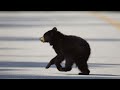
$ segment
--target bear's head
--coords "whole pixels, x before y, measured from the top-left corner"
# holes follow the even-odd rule
[[[59,31],[58,32],[56,27],[53,28],[53,29],[46,32],[43,36],[43,37],[40,38],[40,41],[46,43],[44,42],[49,42],[51,45],[54,41],[58,40],[58,37],[60,40],[60,37],[58,36],[62,35]]]

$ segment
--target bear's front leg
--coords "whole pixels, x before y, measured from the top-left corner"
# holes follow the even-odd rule
[[[55,59],[55,64],[58,70],[61,71],[62,69],[61,63],[64,59],[64,56],[60,55],[58,55],[56,61]]]
[[[58,56],[56,56],[47,64],[46,69],[48,69],[51,65],[55,64],[55,60],[56,60]]]
[[[65,68],[64,66],[64,68],[60,68],[60,71],[62,71],[66,72],[71,70],[72,68],[72,66],[74,62],[72,59],[66,58]]]
[[[47,69],[52,65],[54,64],[54,60],[52,60],[47,64],[46,69]]]
[[[60,68],[59,64],[64,60],[64,57],[59,55],[58,55],[52,59],[48,64],[46,67],[47,70],[51,65],[56,64],[58,68]]]

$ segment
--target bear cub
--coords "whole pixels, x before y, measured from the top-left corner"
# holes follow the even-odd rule
[[[81,72],[80,71],[79,75],[89,75],[90,71],[88,68],[88,66],[87,62],[89,58],[91,51],[90,46],[87,41],[83,39],[80,37],[75,36],[71,35],[67,35],[63,34],[62,33],[58,31],[56,27],[53,28],[53,29],[46,32],[40,39],[41,42],[46,42],[50,43],[51,46],[53,46],[53,48],[55,51],[57,55],[50,61],[46,67],[47,68],[48,68],[52,65],[55,64],[57,69],[60,71],[70,71],[72,69],[72,65],[75,63],[78,68]],[[61,64],[63,60],[65,60],[65,67],[61,67],[63,66]]]

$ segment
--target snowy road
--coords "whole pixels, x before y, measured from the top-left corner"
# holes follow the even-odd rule
[[[69,12],[65,11],[61,12],[53,12],[55,11],[49,12],[24,12],[20,11],[22,12],[0,12],[0,79],[120,79],[120,12],[86,12],[88,11]],[[88,62],[89,67],[91,72],[90,75],[76,75],[80,72],[79,71],[74,65],[73,68],[70,72],[59,72],[54,65],[49,68],[50,69],[44,69],[47,64],[56,54],[50,45],[46,43],[46,44],[42,43],[38,40],[45,32],[53,28],[55,25],[58,29],[58,30],[65,34],[72,35],[76,35],[81,37],[87,40],[91,46],[92,52]]]

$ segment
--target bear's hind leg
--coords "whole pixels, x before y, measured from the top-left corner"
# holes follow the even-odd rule
[[[79,67],[77,68],[82,72],[78,74],[81,75],[89,75],[90,71],[88,68],[87,61],[87,59],[86,61],[83,57],[83,59],[81,59],[78,61],[76,61],[76,65]]]

